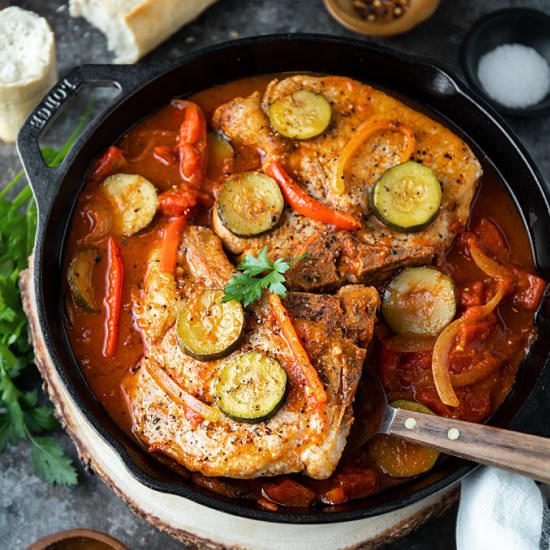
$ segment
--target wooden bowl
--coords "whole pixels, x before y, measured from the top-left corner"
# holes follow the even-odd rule
[[[335,20],[347,28],[358,33],[366,35],[394,35],[404,33],[415,27],[430,17],[438,7],[440,0],[411,0],[411,4],[406,13],[406,14],[392,22],[387,23],[373,22],[363,19],[353,8],[351,0],[324,0],[325,7]]]
[[[73,529],[59,532],[43,537],[29,546],[26,550],[129,550],[126,546],[114,538],[104,533],[98,531],[87,529]]]

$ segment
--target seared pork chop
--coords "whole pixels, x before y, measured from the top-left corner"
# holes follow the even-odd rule
[[[320,479],[329,477],[338,463],[353,420],[352,404],[366,353],[365,349],[371,339],[379,298],[375,289],[358,285],[344,287],[336,296],[291,292],[284,301],[312,362],[324,385],[328,400],[326,408],[316,408],[306,400],[303,383],[292,364],[293,359],[265,300],[247,308],[244,338],[239,348],[226,358],[205,362],[194,359],[183,352],[177,342],[174,323],[179,305],[185,296],[204,288],[223,288],[234,270],[222,249],[220,240],[206,227],[191,226],[184,229],[175,278],[163,275],[158,267],[159,250],[153,249],[144,286],[134,305],[136,323],[143,334],[146,350],[137,370],[124,381],[124,389],[136,436],[152,451],[167,455],[190,470],[209,476],[248,478],[298,472]],[[278,360],[288,375],[287,401],[271,419],[255,424],[240,422],[223,415],[216,422],[200,421],[170,398],[150,374],[152,365],[161,369],[184,390],[205,403],[215,406],[211,383],[227,360],[249,350],[261,352]]]
[[[235,146],[255,147],[262,153],[265,162],[278,160],[309,195],[322,203],[354,215],[362,220],[362,228],[354,232],[338,230],[298,214],[286,207],[279,227],[267,234],[252,238],[239,238],[226,231],[218,231],[226,246],[233,253],[255,253],[267,245],[273,258],[293,256],[308,251],[308,258],[294,266],[287,278],[292,288],[306,290],[332,289],[347,283],[369,282],[382,278],[390,271],[398,267],[428,263],[441,258],[467,220],[471,203],[482,171],[479,163],[469,147],[447,128],[380,91],[348,78],[332,76],[324,77],[298,75],[270,82],[263,97],[257,92],[245,98],[236,98],[220,106],[213,115],[213,126],[225,134]],[[437,218],[423,230],[415,233],[405,233],[393,230],[381,223],[372,212],[369,201],[369,190],[386,170],[402,161],[399,156],[406,136],[396,131],[379,131],[367,138],[350,161],[344,173],[346,190],[344,194],[335,193],[330,183],[335,176],[338,157],[359,126],[367,120],[390,120],[405,124],[414,132],[416,146],[412,159],[433,169],[442,186],[442,204]],[[271,128],[267,114],[271,104],[280,98],[302,89],[321,94],[331,103],[332,119],[327,131],[315,138],[302,141],[285,139]]]

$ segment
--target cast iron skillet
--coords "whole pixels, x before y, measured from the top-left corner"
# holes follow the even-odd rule
[[[330,511],[272,512],[257,508],[255,504],[225,499],[197,488],[159,463],[125,435],[108,415],[90,389],[72,352],[63,324],[62,270],[65,245],[72,213],[83,184],[83,175],[91,160],[120,137],[125,130],[176,96],[182,96],[221,83],[257,74],[291,71],[308,71],[346,75],[386,90],[445,123],[463,136],[483,160],[494,163],[517,203],[529,232],[539,274],[550,280],[550,222],[549,207],[540,176],[529,157],[505,125],[486,104],[446,71],[431,62],[360,41],[313,35],[274,35],[245,39],[215,46],[186,56],[164,67],[87,65],[74,69],[54,87],[29,118],[18,137],[18,150],[38,204],[39,222],[35,246],[33,283],[36,293],[39,319],[47,345],[60,376],[71,396],[97,431],[119,455],[130,472],[143,484],[158,491],[176,494],[213,508],[237,515],[274,522],[303,523],[322,523],[337,522],[381,514],[410,504],[445,487],[464,476],[475,465],[458,459],[447,459],[429,473],[386,492]],[[523,364],[513,390],[491,421],[495,425],[550,437],[550,401],[542,388],[550,386],[550,298],[546,296],[538,316],[539,336]],[[70,97],[88,84],[115,85],[121,93],[100,118],[90,124],[60,168],[46,168],[39,155],[38,137]]]

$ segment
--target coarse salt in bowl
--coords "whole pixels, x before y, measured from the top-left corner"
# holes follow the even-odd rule
[[[459,59],[465,77],[469,85],[492,105],[500,113],[508,116],[524,118],[550,115],[550,89],[546,89],[550,62],[550,14],[536,9],[515,7],[492,11],[477,20],[466,34],[460,46]],[[483,57],[488,65],[484,67],[480,64]]]
[[[524,108],[533,106],[542,101],[550,91],[550,67],[544,57],[538,53],[536,49],[522,44],[503,44],[483,55],[480,59],[478,67],[478,77],[486,93],[493,99],[508,108]]]

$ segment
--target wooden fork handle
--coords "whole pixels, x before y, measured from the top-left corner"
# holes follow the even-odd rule
[[[449,454],[484,464],[496,466],[514,472],[519,473],[550,484],[550,438],[541,437],[497,428],[485,425],[461,421],[396,408],[388,433],[413,442],[424,444]]]

